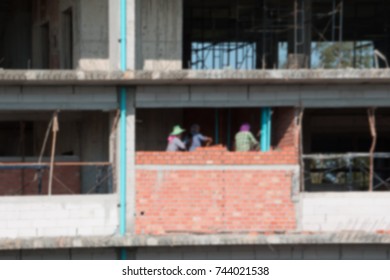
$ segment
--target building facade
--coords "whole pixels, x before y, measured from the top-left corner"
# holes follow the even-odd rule
[[[151,0],[6,0],[0,6],[0,259],[349,259],[390,259],[390,253],[390,102],[388,56],[390,51],[387,13],[390,5],[383,1],[297,0],[229,1]],[[204,134],[213,138],[213,145],[190,152],[166,152],[167,138],[175,125],[181,125],[188,133],[192,124],[198,124]],[[248,124],[259,142],[257,150],[245,152],[234,152],[235,136],[243,122]]]

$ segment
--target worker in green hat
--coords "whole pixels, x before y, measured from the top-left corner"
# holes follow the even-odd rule
[[[173,127],[173,130],[170,134],[168,138],[168,144],[166,150],[167,151],[175,151],[186,150],[186,146],[184,142],[181,139],[181,137],[182,133],[186,130],[182,129],[179,125],[177,125]]]

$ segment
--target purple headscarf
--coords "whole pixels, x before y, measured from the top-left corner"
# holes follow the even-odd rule
[[[246,123],[243,123],[240,128],[240,132],[246,132],[250,131],[250,124]]]

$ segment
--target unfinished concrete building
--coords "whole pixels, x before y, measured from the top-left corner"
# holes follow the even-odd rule
[[[389,2],[380,0],[211,0],[3,0],[0,4],[0,259],[295,259],[390,259],[390,73],[387,59],[390,55]],[[190,152],[165,152],[168,136],[173,126],[180,125],[189,131],[192,124],[199,124],[203,133],[213,138],[213,145]],[[253,134],[259,133],[259,150],[246,152],[234,152],[234,138],[242,123],[249,123]]]

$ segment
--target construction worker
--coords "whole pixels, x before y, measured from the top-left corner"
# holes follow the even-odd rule
[[[206,146],[208,146],[212,143],[213,139],[211,137],[205,136],[204,135],[200,133],[200,126],[197,124],[195,124],[191,126],[191,130],[189,142],[189,151],[194,151],[199,147],[201,147],[204,142]]]
[[[180,127],[180,125],[175,125],[177,126],[174,126],[172,131],[169,136],[167,140],[168,140],[168,144],[166,150],[167,151],[175,151],[186,150],[186,148],[185,143],[181,140],[181,136],[182,134],[185,130]]]
[[[258,142],[253,135],[250,130],[250,125],[247,123],[245,123],[241,125],[240,130],[235,136],[235,150],[240,152],[247,151],[256,150],[256,147],[258,147]]]

